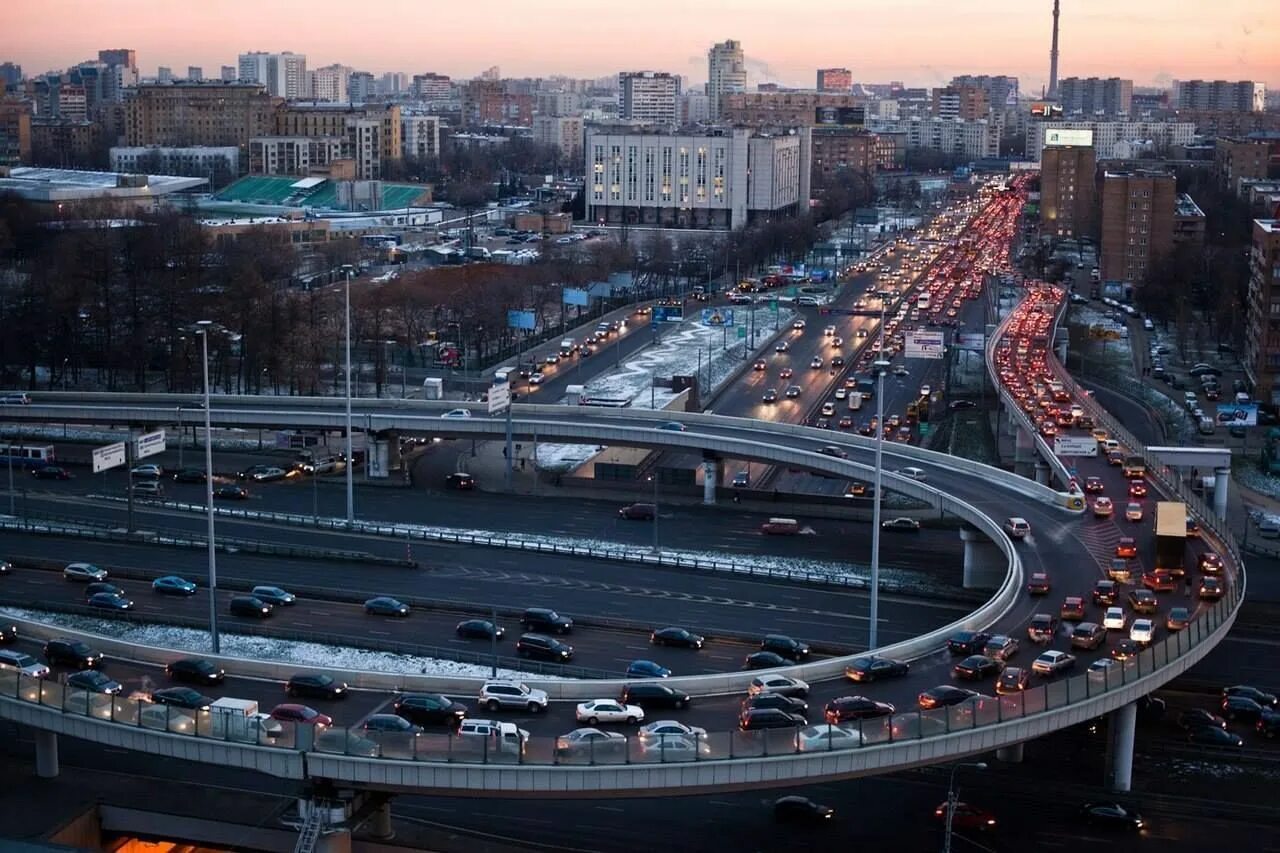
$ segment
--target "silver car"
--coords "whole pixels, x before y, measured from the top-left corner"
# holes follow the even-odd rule
[[[107,571],[88,563],[76,562],[67,565],[64,569],[64,578],[69,581],[86,582],[98,582],[106,580],[108,576]]]
[[[528,710],[534,714],[547,709],[548,697],[546,692],[540,689],[530,688],[522,682],[508,681],[488,681],[480,689],[478,700],[480,706],[491,711],[496,711],[503,708]]]

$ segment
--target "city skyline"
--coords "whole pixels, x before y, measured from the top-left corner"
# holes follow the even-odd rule
[[[266,4],[229,0],[210,8],[184,8],[181,40],[173,36],[171,6],[158,0],[126,0],[111,7],[85,7],[71,0],[52,0],[11,9],[6,23],[11,42],[0,45],[0,57],[20,63],[29,75],[61,70],[95,57],[100,48],[128,47],[137,50],[141,73],[151,77],[158,66],[219,68],[251,50],[306,53],[309,68],[338,63],[375,73],[433,71],[467,79],[496,64],[508,77],[606,77],[622,70],[653,69],[706,80],[706,49],[725,38],[741,41],[746,52],[750,86],[764,81],[811,89],[816,67],[844,66],[861,82],[899,81],[916,86],[943,85],[955,74],[978,73],[1017,75],[1024,93],[1035,94],[1047,83],[1051,2],[1032,4],[993,0],[958,17],[944,0],[859,0],[852,11],[840,0],[807,0],[804,13],[787,16],[788,36],[778,38],[778,4],[761,0],[709,0],[695,8],[661,0],[646,5],[645,14],[604,11],[584,0],[547,0],[536,17],[499,16],[480,22],[465,8],[431,8],[402,0],[383,0],[374,13],[349,21],[346,6],[329,0],[280,0]],[[1280,26],[1265,19],[1265,9],[1251,0],[1219,0],[1209,20],[1200,7],[1174,7],[1149,0],[1134,0],[1118,13],[1102,0],[1080,0],[1062,8],[1060,76],[1121,76],[1140,85],[1168,85],[1172,79],[1253,79],[1280,88]],[[903,25],[932,16],[946,24],[931,28]],[[928,62],[906,62],[901,57],[928,57]],[[672,38],[671,19],[682,22]]]

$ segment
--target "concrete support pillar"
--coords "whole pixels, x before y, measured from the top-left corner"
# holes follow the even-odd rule
[[[716,502],[716,492],[719,482],[719,477],[720,469],[717,463],[712,460],[705,460],[703,464],[704,486],[704,494],[703,501],[704,505],[714,505]]]
[[[1214,512],[1220,520],[1225,520],[1227,516],[1227,503],[1231,469],[1228,467],[1214,468],[1215,480],[1213,499]]]
[[[1003,554],[981,532],[967,526],[960,529],[960,535],[964,545],[963,580],[963,588],[993,588],[998,586],[1006,570]]]
[[[35,730],[36,766],[38,778],[55,778],[59,776],[59,762],[57,733],[43,730]]]
[[[1006,763],[1022,763],[1023,759],[1023,743],[1019,743],[999,748],[996,753],[996,756],[999,761]]]
[[[1036,461],[1034,468],[1034,474],[1035,482],[1040,485],[1048,486],[1049,482],[1050,468],[1044,461]]]
[[[1014,438],[1014,472],[1018,475],[1029,479],[1034,476],[1034,466],[1037,461],[1034,438],[1025,428],[1020,426],[1015,429]]]
[[[1108,786],[1113,792],[1122,793],[1130,791],[1137,711],[1137,703],[1130,703],[1112,712],[1108,725],[1110,741],[1109,748]]]
[[[366,825],[367,831],[375,838],[381,840],[388,840],[393,838],[395,834],[392,826],[391,813],[391,802],[389,799],[380,805],[372,815]]]
[[[390,453],[390,444],[384,436],[376,438],[369,436],[366,442],[366,469],[368,477],[372,479],[386,479],[389,475],[390,465],[389,461]]]
[[[318,839],[315,849],[316,853],[352,853],[352,842],[351,833],[345,829],[330,829]]]
[[[379,435],[379,439],[384,439],[387,444],[387,466],[388,470],[396,470],[401,468],[403,464],[401,449],[400,435],[398,431],[386,431]]]

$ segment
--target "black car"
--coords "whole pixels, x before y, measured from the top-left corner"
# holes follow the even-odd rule
[[[786,728],[796,728],[803,727],[808,724],[805,718],[797,714],[785,712],[777,709],[763,708],[751,708],[743,711],[740,717],[739,727],[743,731]]]
[[[653,708],[668,708],[681,709],[687,707],[691,700],[689,694],[663,684],[655,683],[639,683],[626,685],[623,690],[619,701],[623,704],[634,704],[646,709]]]
[[[450,488],[456,490],[474,490],[476,483],[474,478],[471,474],[463,472],[456,472],[448,475],[445,479],[445,484]]]
[[[206,478],[205,472],[201,469],[187,468],[183,468],[173,474],[173,481],[181,483],[204,483]]]
[[[1238,719],[1251,722],[1255,721],[1261,717],[1264,707],[1245,695],[1228,695],[1222,700],[1221,707],[1222,715],[1229,720],[1234,720]]]
[[[457,726],[466,715],[467,709],[465,705],[451,700],[444,695],[427,693],[401,694],[392,705],[395,714],[414,724],[422,726],[433,725]]]
[[[1086,823],[1097,826],[1138,830],[1146,826],[1141,816],[1133,809],[1117,803],[1087,803],[1081,807],[1080,814]]]
[[[744,668],[750,670],[775,668],[788,666],[791,662],[774,652],[770,651],[762,651],[747,655],[744,661]]]
[[[981,680],[999,675],[1003,668],[1003,663],[983,655],[970,655],[953,667],[953,673],[959,678],[967,680]]]
[[[964,630],[957,632],[949,637],[947,642],[948,650],[954,655],[972,655],[980,653],[992,635],[985,632],[979,632]]]
[[[705,642],[705,638],[691,632],[686,629],[677,627],[667,627],[651,631],[650,642],[655,645],[673,646],[697,649],[701,649]]]
[[[214,700],[194,689],[181,687],[171,687],[154,691],[151,695],[151,701],[157,704],[168,705],[180,708],[198,710],[208,710]]]
[[[1092,594],[1092,600],[1095,605],[1111,606],[1115,604],[1117,600],[1119,592],[1116,582],[1109,580],[1098,580],[1095,584]]]
[[[121,684],[99,671],[90,669],[71,674],[66,679],[67,686],[95,693],[114,695],[120,693],[123,688]]]
[[[291,697],[309,697],[325,699],[337,699],[345,697],[348,691],[346,683],[338,681],[329,675],[301,673],[292,675],[286,683],[286,693]]]
[[[805,715],[808,711],[808,703],[802,698],[775,693],[765,693],[748,697],[743,703],[743,710],[756,709],[775,709],[791,714]]]
[[[940,685],[920,693],[917,700],[919,707],[926,710],[934,708],[957,705],[978,695],[973,691],[949,685]]]
[[[88,596],[87,603],[92,608],[122,611],[133,609],[133,602],[122,595],[102,592]]]
[[[538,634],[526,633],[519,638],[516,645],[516,651],[521,657],[563,662],[570,660],[573,655],[573,647],[552,637]]]
[[[225,484],[214,489],[213,495],[216,499],[237,500],[247,500],[249,496],[248,490],[242,486],[231,484]]]
[[[44,656],[50,665],[64,665],[80,670],[100,666],[103,661],[103,654],[95,651],[84,642],[63,638],[53,638],[46,643],[44,649]]]
[[[832,819],[835,810],[827,806],[815,802],[805,797],[792,795],[782,797],[775,801],[773,808],[775,819],[780,822],[789,823],[822,823]]]
[[[85,593],[86,599],[90,598],[94,595],[101,593],[124,596],[124,590],[120,587],[114,584],[103,581],[89,583],[85,588]]]
[[[1186,731],[1207,727],[1224,729],[1228,726],[1226,720],[1219,716],[1203,709],[1196,708],[1187,710],[1178,716],[1177,721],[1178,726]]]
[[[1243,745],[1243,739],[1238,735],[1224,729],[1205,726],[1191,729],[1186,737],[1189,743],[1214,746],[1239,747]]]
[[[273,606],[254,596],[233,596],[229,604],[229,610],[232,615],[247,616],[262,618],[268,617],[272,613]]]
[[[500,639],[504,636],[505,630],[501,627],[488,620],[480,619],[471,619],[458,623],[455,630],[458,636],[465,638],[491,640],[495,638]]]
[[[1255,727],[1258,733],[1268,738],[1275,738],[1280,731],[1280,713],[1264,708],[1263,713],[1256,722]]]
[[[1277,703],[1277,698],[1274,694],[1268,693],[1253,687],[1240,685],[1224,688],[1223,693],[1224,696],[1243,696],[1252,700],[1262,706],[1267,707],[1276,707]]]
[[[876,701],[862,696],[847,696],[834,699],[827,703],[824,712],[825,719],[829,723],[837,724],[853,720],[871,719],[892,715],[895,711],[895,707],[889,703]]]
[[[73,475],[68,471],[60,466],[48,465],[32,469],[31,474],[33,478],[38,479],[67,480],[72,479]]]
[[[394,714],[373,714],[368,717],[363,724],[362,728],[364,732],[377,734],[388,733],[417,735],[423,731],[422,727],[413,723],[402,717]]]
[[[9,643],[13,642],[17,639],[18,631],[16,625],[8,624],[0,624],[0,643]]]
[[[527,608],[521,616],[521,624],[526,630],[541,631],[562,634],[572,633],[573,622],[571,618],[561,615],[549,608]]]
[[[785,635],[769,634],[764,637],[760,646],[762,651],[775,653],[792,661],[798,661],[807,658],[810,653],[809,645]]]
[[[856,658],[845,670],[846,677],[857,682],[869,682],[881,679],[899,677],[907,675],[910,669],[909,663],[876,656]]]
[[[173,680],[199,684],[218,683],[224,680],[225,672],[210,661],[200,658],[184,658],[172,662],[166,666],[166,673]]]

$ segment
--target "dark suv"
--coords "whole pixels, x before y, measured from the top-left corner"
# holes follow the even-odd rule
[[[561,662],[569,661],[573,655],[572,647],[554,638],[538,634],[527,633],[522,635],[516,645],[516,651],[521,657],[532,658]]]
[[[761,643],[761,651],[770,651],[794,661],[798,661],[808,657],[810,653],[810,647],[805,643],[796,640],[788,636],[775,634],[770,634],[765,636]]]
[[[563,616],[548,608],[527,608],[521,618],[521,625],[528,630],[543,631],[560,634],[567,634],[572,632],[573,622],[571,618]]]
[[[656,512],[655,505],[651,503],[633,503],[620,509],[618,515],[622,518],[628,520],[653,520]]]
[[[65,638],[56,638],[48,641],[44,648],[44,654],[49,664],[54,665],[62,665],[81,670],[101,665],[103,661],[102,653],[94,651],[85,643]]]
[[[638,705],[644,708],[670,708],[681,709],[687,707],[690,701],[690,695],[683,692],[659,683],[643,683],[624,686],[620,700],[624,704],[631,704]]]
[[[234,596],[229,603],[230,614],[242,616],[252,616],[260,618],[265,618],[270,615],[273,609],[271,605],[254,596]]]

